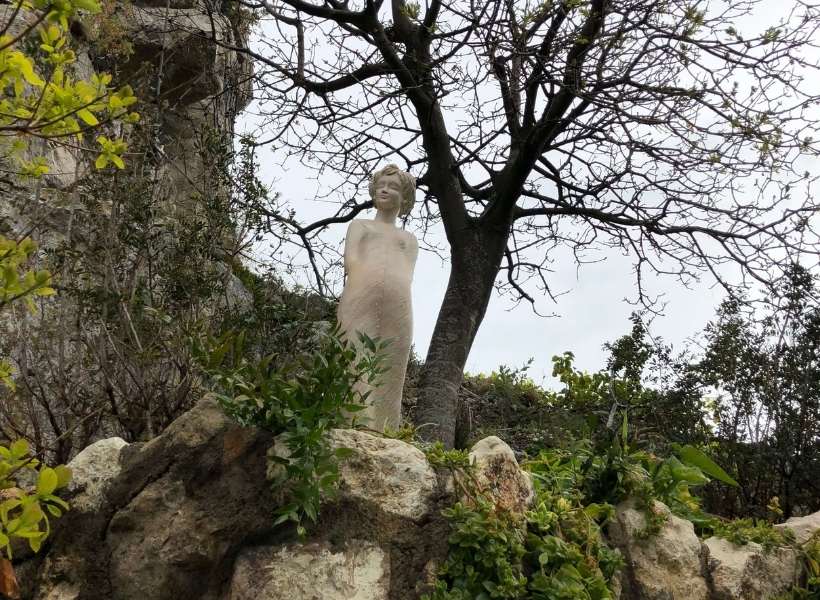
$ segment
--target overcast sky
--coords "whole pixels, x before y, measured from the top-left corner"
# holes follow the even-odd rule
[[[614,252],[600,255],[600,262],[577,267],[572,257],[557,257],[550,284],[555,292],[565,292],[555,304],[547,298],[538,299],[540,312],[557,314],[551,317],[538,317],[525,302],[515,307],[509,299],[495,295],[491,302],[467,363],[469,372],[490,372],[502,364],[517,368],[533,357],[530,377],[548,386],[556,385],[551,376],[551,356],[570,350],[576,355],[576,364],[583,369],[596,370],[604,366],[605,354],[601,346],[630,330],[629,314],[636,308],[627,301],[635,299],[635,282],[630,259]],[[705,276],[703,280],[688,289],[672,278],[650,280],[647,287],[665,302],[664,314],[653,318],[651,332],[681,350],[687,339],[698,334],[712,317],[724,292]],[[260,179],[283,197],[296,210],[299,221],[306,222],[328,214],[327,200],[317,199],[333,182],[328,179],[318,182],[314,172],[301,165],[297,159],[286,160],[274,147],[266,146],[259,149]],[[414,313],[414,344],[416,353],[424,358],[447,282],[449,265],[433,253],[421,251],[416,268],[413,291]],[[253,103],[237,123],[238,133],[260,133]],[[764,29],[772,24],[772,13],[767,11],[752,22]],[[328,236],[341,246],[345,225],[337,225]],[[258,256],[263,259],[268,249],[265,243],[257,248]],[[359,201],[367,199],[367,188],[359,190]],[[820,174],[819,165],[808,163],[807,168]],[[769,6],[779,8],[782,15],[783,3],[771,2]],[[443,230],[432,232],[443,243]]]

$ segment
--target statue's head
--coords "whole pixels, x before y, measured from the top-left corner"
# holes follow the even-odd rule
[[[399,182],[401,197],[401,206],[399,212],[399,216],[403,216],[410,213],[415,201],[415,178],[408,173],[402,170],[396,164],[390,164],[372,174],[368,188],[371,199],[375,201],[375,190],[378,180],[383,176],[396,176]]]

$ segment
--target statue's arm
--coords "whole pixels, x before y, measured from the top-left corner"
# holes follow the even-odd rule
[[[345,238],[344,253],[343,262],[344,260],[344,271],[346,277],[352,268],[355,260],[356,252],[362,236],[362,225],[356,219],[349,224]]]
[[[409,253],[411,260],[411,264],[415,266],[417,259],[419,250],[417,238],[412,234],[410,234],[410,238],[411,242],[409,245]]]

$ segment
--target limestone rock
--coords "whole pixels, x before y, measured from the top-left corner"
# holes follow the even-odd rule
[[[610,542],[621,551],[625,558],[627,571],[622,581],[625,586],[621,598],[639,598],[643,600],[706,600],[710,597],[707,584],[702,575],[701,561],[702,551],[701,543],[695,534],[692,523],[674,516],[666,506],[656,501],[653,509],[666,516],[667,520],[657,535],[644,539],[641,533],[647,526],[645,513],[636,507],[634,501],[628,501],[616,506],[614,519],[609,523],[608,534]]]
[[[241,553],[237,560],[229,594],[226,600],[279,600],[285,598],[293,600],[387,600],[390,586],[390,570],[388,557],[382,549],[370,542],[358,540],[348,540],[343,548],[333,548],[327,543],[298,543],[281,546],[268,546],[249,549]]]
[[[68,597],[58,590],[73,590],[81,600],[217,599],[220,587],[232,571],[232,559],[250,536],[263,536],[272,529],[273,507],[265,473],[265,452],[273,438],[264,431],[240,427],[226,416],[213,398],[205,398],[150,443],[128,445],[121,450],[121,471],[112,479],[99,511],[71,512],[57,521],[51,547],[38,573],[37,592],[31,597],[36,600]]]
[[[362,431],[343,429],[337,429],[330,433],[331,448],[350,448],[354,453],[340,462],[339,496],[341,500],[373,505],[387,515],[418,521],[431,513],[437,489],[437,478],[435,472],[419,449],[403,441],[376,436]],[[278,436],[271,453],[287,458],[288,452],[283,439]]]
[[[532,482],[528,474],[520,469],[519,465],[511,448],[497,436],[490,436],[481,440],[474,445],[469,454],[469,459],[475,467],[476,478],[481,486],[492,495],[499,506],[507,510],[521,513],[528,509],[534,498],[534,491]]]
[[[794,533],[796,542],[804,545],[820,528],[820,511],[801,517],[793,517],[789,519],[784,523],[775,525],[775,528],[782,529],[790,529]]]
[[[121,471],[120,456],[122,448],[128,445],[124,440],[118,437],[114,437],[99,441],[85,448],[67,465],[72,470],[72,479],[67,490],[70,495],[71,510],[87,512],[99,510],[104,501],[104,497],[111,482]]]
[[[162,95],[171,104],[188,105],[223,92],[225,86],[224,75],[236,69],[237,57],[233,52],[221,48],[210,40],[231,43],[232,28],[226,17],[217,13],[208,14],[199,7],[182,7],[186,2],[178,3],[179,8],[167,9],[163,6],[132,6],[126,23],[134,53],[127,63],[121,66],[125,78],[141,69],[144,62],[162,66],[163,74]]]
[[[800,567],[796,552],[789,548],[776,548],[766,552],[759,544],[752,543],[742,546],[738,546],[722,538],[712,537],[704,542],[709,554],[707,564],[713,590],[713,600],[766,600],[785,592],[796,582],[799,575]]]

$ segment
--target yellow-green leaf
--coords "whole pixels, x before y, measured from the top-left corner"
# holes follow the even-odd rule
[[[27,455],[29,451],[29,446],[26,440],[21,439],[16,441],[11,445],[10,450],[12,455],[15,459],[19,459]]]
[[[87,109],[80,109],[77,114],[87,125],[94,126],[98,125],[99,123],[98,119]]]
[[[46,467],[40,471],[37,484],[37,491],[38,495],[43,495],[52,494],[55,490],[59,482],[58,476],[54,469]]]
[[[60,465],[54,468],[56,474],[58,478],[58,489],[64,487],[70,483],[72,476],[72,472],[70,468],[64,465]]]

